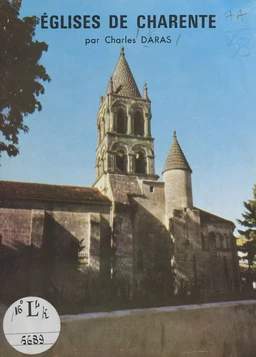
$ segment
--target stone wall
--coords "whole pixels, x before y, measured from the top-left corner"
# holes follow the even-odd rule
[[[214,224],[210,223],[203,223],[201,226],[202,252],[202,257],[209,260],[210,259],[222,262],[223,270],[223,275],[232,287],[232,288],[236,290],[240,290],[240,285],[239,264],[237,252],[236,241],[233,232],[234,227],[230,224],[218,222]]]
[[[0,232],[2,239],[2,243],[5,244],[14,249],[17,249],[17,245],[20,244],[29,245],[31,242],[32,217],[32,211],[28,209],[8,209],[2,208],[0,216]]]
[[[200,357],[204,356],[215,357],[254,357],[256,353],[256,300],[251,301],[222,303],[137,310],[120,311],[107,313],[99,313],[70,316],[61,316],[62,323],[60,336],[56,343],[51,349],[44,353],[44,357],[68,357],[72,356],[81,357],[87,356],[92,357],[182,357],[187,356]],[[6,342],[5,338],[1,335],[0,356],[17,357],[23,355],[17,352]]]
[[[195,253],[197,256],[201,256],[202,248],[201,243],[200,220],[199,214],[198,210],[194,209],[193,210],[189,209],[181,210],[176,209],[173,213],[173,218],[170,219],[170,228],[171,234],[173,238],[174,244],[174,255],[178,260],[183,259],[187,259],[191,258]]]
[[[170,229],[173,240],[174,248],[174,258],[173,263],[175,275],[175,289],[176,293],[185,294],[200,293],[200,296],[206,301],[216,296],[223,296],[235,291],[239,291],[239,272],[237,256],[233,234],[233,225],[228,222],[216,222],[212,223],[200,222],[200,211],[197,209],[186,209],[182,210],[174,210],[173,216],[170,220]]]
[[[172,249],[170,235],[165,224],[164,183],[154,181],[141,181],[142,195],[134,195],[129,198],[132,212],[133,251],[134,263],[134,286],[136,298],[153,303],[159,303],[165,299],[172,291],[172,284],[171,263]]]
[[[163,177],[165,184],[165,194],[166,202],[165,200],[166,208],[166,214],[168,218],[172,216],[174,209],[191,208],[193,207],[192,188],[191,179],[191,175],[190,171],[186,170],[178,169],[168,170],[163,173]]]
[[[1,272],[0,276],[1,282],[1,297],[3,301],[10,301],[25,295],[35,295],[47,297],[55,303],[65,305],[85,303],[99,295],[101,276],[108,277],[110,273],[110,257],[109,252],[111,235],[109,222],[110,216],[108,206],[98,205],[32,201],[13,201],[9,200],[4,207],[0,208],[1,259]]]

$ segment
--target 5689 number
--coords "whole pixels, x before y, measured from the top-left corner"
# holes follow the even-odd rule
[[[30,335],[23,335],[21,339],[21,344],[24,345],[39,345],[44,344],[44,338],[42,334],[38,335],[32,335],[28,334]]]

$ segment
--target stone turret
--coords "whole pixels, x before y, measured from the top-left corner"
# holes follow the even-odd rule
[[[192,171],[181,148],[177,139],[176,132],[174,132],[173,138],[173,142],[168,156],[163,170],[163,178],[165,185],[165,197],[166,215],[168,218],[173,216],[173,210],[176,209],[193,208],[193,206],[191,176]]]

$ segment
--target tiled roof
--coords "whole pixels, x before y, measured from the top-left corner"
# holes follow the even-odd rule
[[[193,207],[199,211],[200,215],[201,222],[210,223],[228,223],[233,225],[234,226],[235,226],[233,222],[224,218],[218,216],[208,212],[195,207]]]
[[[173,141],[171,148],[164,167],[163,172],[174,169],[178,169],[189,170],[192,174],[192,171],[181,148],[179,144],[176,136],[176,132],[174,132]]]
[[[134,78],[127,61],[126,60],[123,47],[122,47],[120,55],[114,71],[112,76],[113,88],[113,93],[122,96],[141,98],[141,96]]]
[[[72,203],[97,203],[110,205],[111,201],[105,196],[96,188],[74,186],[56,185],[36,183],[21,182],[7,181],[0,181],[0,198],[21,199],[27,199],[49,201],[74,202]]]

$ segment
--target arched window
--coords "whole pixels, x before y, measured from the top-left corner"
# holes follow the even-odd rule
[[[223,248],[225,249],[229,249],[229,242],[227,234],[224,234],[223,243]]]
[[[145,156],[143,152],[139,152],[135,154],[135,173],[146,173],[146,160]]]
[[[140,111],[136,111],[134,117],[134,134],[137,135],[143,136],[144,134],[144,122],[142,113]]]
[[[127,117],[125,112],[124,109],[119,108],[117,112],[116,123],[116,129],[117,133],[125,134],[127,131]]]
[[[201,234],[201,238],[202,250],[204,251],[208,251],[209,249],[209,244],[208,237],[206,237],[202,232]]]
[[[127,156],[124,152],[123,150],[119,150],[121,151],[117,151],[116,156],[116,169],[121,172],[127,172]]]
[[[234,236],[233,234],[229,234],[229,246],[230,250],[233,250],[235,246],[234,243],[235,245]]]
[[[221,238],[221,247],[222,249],[226,249],[226,242],[224,237],[222,235]]]
[[[216,237],[214,233],[212,232],[210,232],[209,237],[209,248],[212,252],[212,250],[216,250]]]
[[[222,236],[219,234],[217,234],[216,239],[216,248],[218,249],[222,249]]]

